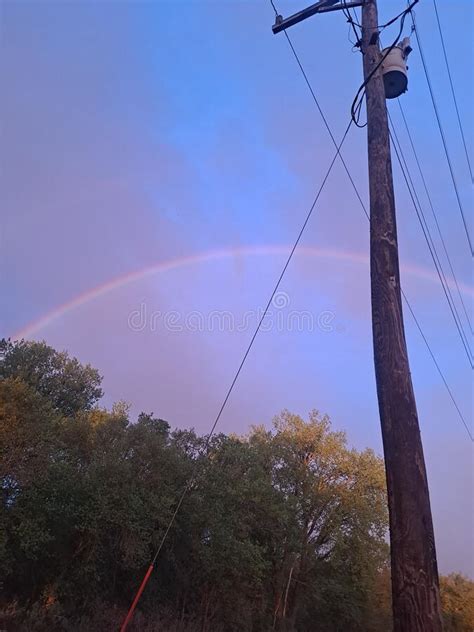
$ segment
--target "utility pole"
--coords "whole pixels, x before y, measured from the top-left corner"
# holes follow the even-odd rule
[[[395,207],[387,114],[377,25],[378,21],[376,0],[367,0],[362,9],[362,41],[364,76],[365,81],[374,73],[366,85],[370,204],[370,253],[373,338],[376,381],[384,450],[390,520],[392,594],[395,632],[437,632],[442,630],[437,563],[427,478],[415,400],[411,378],[403,323]]]
[[[395,207],[386,101],[383,79],[378,29],[377,0],[365,0],[355,3],[323,0],[285,20],[278,15],[273,31],[278,32],[311,15],[341,9],[357,4],[362,6],[362,37],[361,46],[366,94],[370,201],[370,259],[373,339],[376,381],[385,460],[390,528],[392,590],[394,632],[441,632],[443,628],[441,615],[437,563],[427,479],[415,400],[411,378],[403,322]]]

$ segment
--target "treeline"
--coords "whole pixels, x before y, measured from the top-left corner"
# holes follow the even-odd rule
[[[1,606],[0,628],[7,630],[40,630],[93,631],[117,630],[168,524],[188,479],[193,481],[160,553],[154,572],[140,602],[131,630],[156,632],[387,631],[391,629],[386,506],[383,463],[371,450],[359,451],[348,448],[344,434],[332,431],[329,419],[313,411],[307,421],[286,411],[275,419],[272,430],[254,426],[245,437],[218,434],[209,441],[192,430],[172,430],[167,422],[144,412],[131,421],[127,406],[120,402],[109,411],[98,407],[102,381],[97,371],[42,343],[0,341],[0,478],[2,482],[2,517],[0,529]],[[474,628],[473,582],[457,575],[442,580],[447,630],[470,631]]]

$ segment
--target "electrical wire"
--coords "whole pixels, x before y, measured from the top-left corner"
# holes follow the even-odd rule
[[[457,200],[470,250],[472,256],[474,257],[474,251],[465,216],[463,207],[458,188],[450,156],[448,151],[446,139],[442,125],[427,66],[418,29],[416,23],[415,17],[413,12],[411,12],[412,23],[419,49],[422,62],[434,110],[446,157]]]
[[[312,204],[307,214],[285,263],[271,293],[258,323],[221,405],[201,451],[205,455],[216,428],[255,341],[281,282],[291,261],[326,183],[352,125],[352,119],[347,126],[340,143],[336,145],[336,150]],[[131,617],[155,564],[187,494],[189,490],[195,481],[195,474],[198,460],[196,457],[191,474],[188,479],[153,557],[147,572],[136,594],[126,618],[121,628],[121,632],[125,632]]]
[[[284,32],[289,46],[293,54],[314,102],[333,144],[337,150],[338,147],[337,142],[325,115],[320,105],[315,92],[304,69],[300,59],[286,30]],[[363,205],[363,202],[353,180],[352,176],[342,155],[339,151],[338,154],[339,158],[361,204]],[[274,3],[274,0],[269,0],[277,17],[279,15]]]
[[[449,254],[434,207],[427,185],[421,165],[415,148],[414,143],[402,105],[399,99],[396,100],[398,104],[411,146],[424,188],[435,222],[437,229],[451,272],[465,316],[472,335],[474,332],[472,325],[457,279]]]
[[[396,16],[390,20],[386,23],[379,25],[376,27],[380,32],[389,26],[394,23],[406,13],[407,9],[405,9],[405,10],[401,12]],[[362,29],[362,24],[361,24],[355,20],[354,22],[355,26],[356,26]],[[345,6],[347,2],[347,0],[342,0],[344,4]],[[414,6],[415,2],[412,6]],[[355,9],[353,9],[354,11],[355,13]],[[409,2],[406,3],[409,4]]]
[[[389,26],[394,23],[400,18],[404,18],[406,14],[412,11],[413,7],[417,4],[418,0],[415,1],[410,4],[409,0],[407,0],[407,9],[406,9],[386,23],[378,28],[383,30]]]
[[[474,182],[474,178],[464,133],[459,110],[450,68],[444,39],[440,20],[438,12],[436,0],[433,0],[433,3],[437,21],[445,62],[449,79],[450,86],[456,112],[458,123],[463,144],[466,158],[471,178],[471,182]]]
[[[419,322],[416,318],[415,313],[403,289],[401,289],[402,295],[414,319],[415,323],[421,334],[424,342],[439,374],[457,411],[461,421],[466,429],[471,440],[474,440],[470,430],[449,386],[442,370],[437,360],[426,335],[424,333]],[[285,34],[289,45],[292,51],[315,104],[319,112],[333,143],[335,143],[334,137],[320,106],[308,77],[305,71],[293,45],[285,29]],[[358,200],[367,219],[370,224],[370,216],[352,176],[341,153],[339,151],[339,157]],[[277,17],[279,15],[273,0],[269,0]]]
[[[351,27],[355,37],[355,42],[352,42],[348,34],[348,38],[351,44],[353,44],[353,49],[361,49],[361,38],[360,34],[357,30],[356,26],[357,24],[357,20],[354,20],[350,10],[347,6],[347,0],[343,0],[343,6],[342,11],[346,18],[349,25],[349,35]]]
[[[452,392],[440,367],[418,320],[414,312],[412,307],[405,294],[403,288],[400,289],[405,302],[428,350],[433,361],[451,399],[466,430],[470,438],[474,443],[474,437],[462,413]]]
[[[297,248],[303,234],[335,163],[339,155],[340,150],[345,141],[353,121],[350,121],[332,159],[312,204],[307,214],[285,263],[270,295],[262,314],[232,381],[229,387],[203,447],[203,452],[205,453],[219,421],[240,374],[271,305],[275,295],[279,288],[282,280]],[[153,563],[155,563],[184,498],[193,480],[193,476],[191,476],[181,496],[175,511],[165,532],[153,559]]]
[[[389,130],[390,137],[403,175],[425,239],[432,258],[454,320],[462,343],[467,355],[471,369],[474,368],[472,353],[463,327],[447,281],[434,243],[421,205],[400,143],[390,115],[388,112],[391,130]]]

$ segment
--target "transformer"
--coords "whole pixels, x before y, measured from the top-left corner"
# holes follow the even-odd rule
[[[387,48],[382,50],[383,61],[382,66],[382,71],[386,98],[389,99],[397,98],[407,90],[408,80],[407,72],[408,68],[406,62],[408,56],[412,49],[410,45],[410,38],[406,37],[393,48]]]

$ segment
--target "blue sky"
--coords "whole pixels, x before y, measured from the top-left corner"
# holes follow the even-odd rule
[[[178,426],[193,426],[202,433],[209,429],[252,331],[169,331],[162,320],[137,332],[129,325],[130,314],[146,304],[147,314],[177,312],[183,320],[192,312],[230,311],[236,319],[264,305],[285,258],[283,253],[249,254],[249,247],[291,246],[335,151],[283,35],[272,36],[273,13],[269,1],[223,2],[3,2],[1,12],[2,151],[2,332],[9,336],[23,330],[98,367],[104,376],[107,406],[119,398],[131,402],[133,411],[149,410]],[[245,432],[252,423],[267,423],[284,407],[304,415],[314,407],[330,415],[336,428],[345,429],[352,444],[381,450],[371,344],[369,266],[359,257],[368,255],[368,225],[341,165],[336,163],[301,243],[304,247],[331,250],[347,256],[296,256],[280,286],[289,303],[282,312],[309,311],[317,324],[320,314],[333,313],[331,332],[318,327],[295,331],[271,329],[260,334],[220,424],[224,432]],[[441,571],[460,570],[474,576],[472,480],[472,446],[409,314],[405,314],[408,344],[426,455]],[[424,276],[435,271],[394,155],[394,172],[403,285],[466,419],[472,424],[471,374],[440,284]],[[464,297],[469,310],[472,302],[471,260],[415,40],[409,62],[409,90],[401,99],[458,279],[467,286]],[[361,56],[351,51],[348,26],[340,13],[315,17],[291,29],[292,39],[337,139],[348,124],[351,102],[361,82]],[[431,0],[421,0],[415,13],[463,203],[472,231],[472,188],[453,107]],[[437,0],[469,150],[473,153],[472,48],[473,4],[468,0]],[[231,251],[229,256],[157,272],[83,302],[39,329],[28,326],[65,303],[117,277],[156,264],[218,249]],[[367,201],[366,131],[353,128],[343,152],[363,199]],[[431,217],[396,103],[389,104],[426,215]],[[403,0],[380,0],[380,22],[403,10]],[[300,9],[305,4],[294,0],[276,4],[284,16]]]

